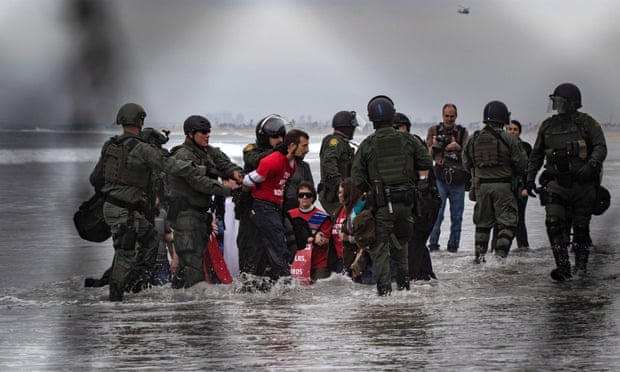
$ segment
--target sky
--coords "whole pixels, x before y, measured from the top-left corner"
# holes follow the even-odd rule
[[[45,125],[96,123],[113,123],[119,106],[129,101],[144,105],[151,123],[181,123],[188,115],[199,114],[216,117],[223,113],[242,114],[246,121],[256,121],[270,113],[278,113],[293,121],[309,117],[318,121],[329,121],[338,110],[354,110],[366,118],[366,104],[373,96],[383,94],[393,98],[396,108],[417,122],[440,122],[442,105],[448,102],[457,104],[460,123],[480,122],[484,104],[495,99],[505,102],[516,119],[535,125],[548,116],[548,96],[559,83],[573,82],[582,90],[583,110],[603,123],[619,121],[620,79],[616,66],[620,58],[620,3],[616,0],[454,0],[342,0],[338,1],[266,0],[174,0],[89,1],[91,8],[80,8],[81,0],[0,0],[0,85],[0,122]],[[469,15],[458,14],[459,5],[470,7]]]

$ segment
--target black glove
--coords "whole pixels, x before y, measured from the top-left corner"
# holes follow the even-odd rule
[[[419,193],[422,195],[427,195],[431,190],[431,185],[428,179],[429,178],[425,179],[420,179],[417,184],[417,188]]]
[[[536,198],[536,194],[535,193],[536,189],[536,185],[534,181],[535,180],[530,180],[528,179],[526,184],[526,188],[529,196],[532,197]]]
[[[592,162],[589,162],[585,164],[580,168],[579,168],[575,174],[576,179],[579,181],[584,183],[593,181],[593,177],[595,176],[597,168],[596,167]]]

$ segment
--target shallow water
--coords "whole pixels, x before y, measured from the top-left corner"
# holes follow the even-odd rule
[[[554,262],[545,235],[543,210],[534,199],[528,205],[528,223],[532,250],[512,253],[504,264],[490,257],[485,265],[472,264],[473,227],[470,220],[473,203],[467,202],[460,250],[456,255],[441,251],[432,254],[434,269],[440,279],[429,284],[414,284],[411,291],[393,293],[389,298],[377,298],[375,287],[356,284],[339,275],[310,286],[276,286],[270,294],[237,294],[238,282],[228,286],[200,284],[184,291],[161,287],[130,295],[121,303],[107,302],[107,288],[83,288],[84,277],[101,274],[112,260],[111,242],[91,243],[81,240],[73,230],[71,214],[90,193],[87,178],[99,149],[84,149],[84,161],[44,162],[24,161],[25,153],[11,151],[19,160],[0,164],[1,205],[5,206],[0,222],[0,251],[2,274],[0,294],[0,370],[131,370],[147,368],[186,370],[401,370],[405,369],[454,370],[620,370],[620,314],[620,255],[618,251],[617,200],[603,217],[593,217],[592,234],[596,246],[591,256],[590,275],[560,285],[548,278]],[[606,185],[620,185],[619,155],[612,153],[606,167]],[[70,141],[57,140],[52,149],[57,152],[74,151]],[[316,147],[309,159],[315,173],[318,169]],[[445,232],[440,243],[445,246]]]

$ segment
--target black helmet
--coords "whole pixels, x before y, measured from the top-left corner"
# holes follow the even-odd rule
[[[369,102],[367,107],[369,120],[373,122],[373,124],[376,123],[391,125],[394,118],[395,110],[393,101],[388,97],[384,95],[379,95],[372,98]]]
[[[495,124],[495,126],[503,126],[507,125],[510,121],[510,113],[507,107],[503,102],[499,101],[491,101],[485,105],[483,112],[483,122],[486,124]]]
[[[332,128],[336,129],[345,134],[349,139],[353,138],[353,134],[356,128],[359,124],[357,120],[355,111],[340,111],[334,115],[332,122]]]
[[[551,101],[553,109],[558,111],[559,114],[566,113],[570,113],[574,112],[582,106],[581,101],[581,94],[579,88],[575,85],[571,83],[564,83],[557,86],[554,91],[549,97]]]
[[[141,105],[134,103],[127,103],[122,106],[117,113],[116,124],[125,126],[126,125],[134,125],[138,124],[139,120],[146,118],[146,113],[144,109]]]
[[[279,115],[275,114],[271,114],[260,120],[256,127],[256,135],[257,141],[261,147],[269,147],[269,137],[284,137],[286,133],[286,129],[285,127],[286,123],[284,119]]]
[[[185,135],[199,131],[204,131],[211,132],[211,124],[208,119],[202,116],[198,115],[192,115],[185,120],[183,127]]]
[[[393,126],[396,130],[397,128],[398,130],[401,125],[406,125],[407,131],[410,132],[411,128],[411,123],[407,116],[402,113],[398,112],[394,114]]]
[[[151,127],[146,127],[148,128],[143,128],[140,134],[140,137],[145,140],[145,141],[158,147],[160,147],[166,143],[167,143],[169,139],[169,135],[170,131],[166,130],[159,131]]]

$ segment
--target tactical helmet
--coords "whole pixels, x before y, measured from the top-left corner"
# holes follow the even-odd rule
[[[286,123],[284,119],[280,115],[276,114],[271,114],[260,120],[256,127],[256,134],[257,140],[262,147],[269,147],[269,137],[280,137],[284,138],[286,131],[285,127]]]
[[[379,95],[372,98],[369,102],[367,107],[369,120],[375,123],[387,124],[391,125],[394,118],[395,110],[393,101],[388,97],[384,95]]]
[[[134,125],[138,124],[139,120],[146,118],[146,113],[144,109],[141,105],[134,103],[127,103],[122,106],[117,113],[116,124],[125,126],[126,125]]]
[[[148,128],[143,128],[140,134],[140,137],[147,142],[156,146],[160,147],[169,141],[169,131],[165,130],[161,132],[151,127],[146,127]]]
[[[185,135],[199,131],[204,131],[211,132],[211,124],[208,119],[202,116],[198,115],[192,115],[187,118],[184,123],[183,127]]]
[[[510,113],[507,107],[503,102],[499,101],[491,101],[485,105],[483,112],[483,122],[486,124],[494,124],[497,126],[503,126],[507,125],[510,121]]]
[[[398,112],[394,114],[393,127],[398,130],[401,125],[406,125],[407,131],[410,132],[411,128],[411,123],[407,116],[402,113]]]
[[[553,109],[558,111],[559,114],[566,113],[570,113],[574,112],[582,106],[581,101],[581,95],[580,91],[577,86],[571,83],[564,83],[557,86],[554,91],[549,97],[551,101]]]
[[[359,124],[356,118],[356,111],[340,111],[334,115],[332,122],[332,128],[340,128],[357,127]]]
[[[337,130],[343,133],[349,139],[353,138],[353,136],[355,129],[359,124],[357,120],[355,111],[340,111],[334,115],[332,122],[332,127]]]

